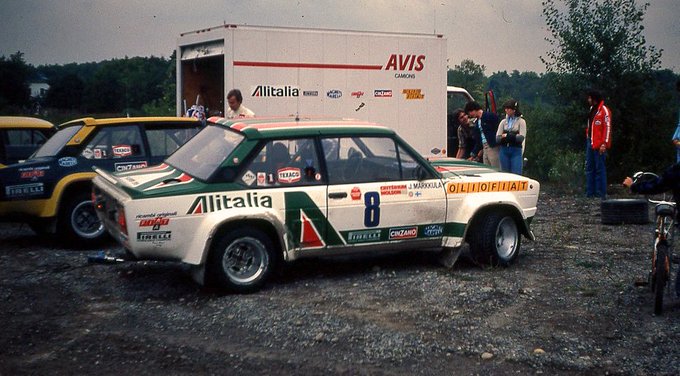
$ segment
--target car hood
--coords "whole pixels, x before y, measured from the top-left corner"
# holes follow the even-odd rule
[[[452,158],[439,158],[428,162],[441,174],[443,179],[465,176],[484,174],[497,173],[497,170],[485,164]]]

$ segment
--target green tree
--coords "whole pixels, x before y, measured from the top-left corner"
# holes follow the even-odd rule
[[[654,70],[660,66],[661,51],[647,44],[642,23],[649,4],[638,5],[635,0],[543,0],[543,16],[551,36],[547,40],[552,46],[545,56],[541,57],[549,73],[555,73],[552,87],[561,100],[553,116],[565,120],[550,132],[573,135],[571,142],[559,144],[545,158],[557,163],[556,156],[575,151],[585,147],[585,128],[588,111],[585,94],[587,88],[596,88],[602,91],[612,112],[612,149],[607,163],[610,183],[617,181],[634,169],[646,166],[659,170],[673,152],[669,142],[665,145],[661,143],[672,135],[672,121],[673,97],[662,83],[655,81]],[[571,175],[557,171],[553,176],[564,176]]]
[[[566,12],[562,12],[558,9],[557,0],[543,0],[543,12],[551,37],[546,38],[552,47],[547,53],[546,57],[540,57],[549,72],[566,73],[574,74],[604,87],[606,83],[618,80],[624,73],[639,72],[648,72],[660,66],[661,51],[652,46],[647,46],[642,22],[649,3],[638,6],[635,0],[560,0],[566,7]]]
[[[48,80],[49,88],[45,100],[45,105],[52,108],[79,110],[81,107],[85,84],[76,74],[70,73],[53,79]]]
[[[450,85],[464,87],[475,99],[483,98],[488,82],[484,72],[487,68],[483,65],[476,64],[472,59],[464,59],[460,65],[455,65],[454,69],[449,69],[447,73],[447,83]]]
[[[8,58],[4,56],[0,56],[0,110],[4,113],[16,113],[22,108],[27,107],[30,103],[30,94],[29,79],[32,71],[30,66],[26,64],[23,58],[23,53],[17,52]]]

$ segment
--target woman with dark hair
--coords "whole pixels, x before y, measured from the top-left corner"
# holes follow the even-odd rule
[[[521,116],[516,99],[512,99],[505,102],[503,106],[506,116],[500,123],[496,135],[496,140],[500,146],[499,158],[502,171],[518,174],[522,174],[524,143],[526,136],[526,122]]]
[[[470,122],[467,114],[462,109],[458,109],[453,112],[453,120],[458,126],[457,132],[459,143],[456,158],[461,159],[465,159],[479,162],[482,158],[482,152],[481,135],[479,129]]]

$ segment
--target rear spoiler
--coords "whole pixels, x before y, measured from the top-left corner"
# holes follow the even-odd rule
[[[117,184],[118,180],[107,171],[95,166],[94,165],[93,169],[97,174],[112,184],[115,185]]]

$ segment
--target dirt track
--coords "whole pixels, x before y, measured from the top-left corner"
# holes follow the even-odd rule
[[[40,239],[24,226],[0,223],[0,323],[0,375],[96,373],[100,374],[193,373],[255,375],[266,374],[510,374],[674,374],[680,371],[680,305],[677,299],[667,302],[664,317],[652,316],[652,295],[647,287],[635,286],[635,281],[645,279],[652,237],[651,225],[601,226],[598,201],[542,192],[537,216],[532,226],[538,241],[525,241],[518,263],[508,269],[481,269],[462,259],[451,271],[440,267],[429,254],[412,253],[350,260],[308,260],[290,265],[261,292],[250,295],[226,295],[197,288],[182,265],[169,263],[88,264],[86,258],[95,251],[62,249],[49,239]]]

